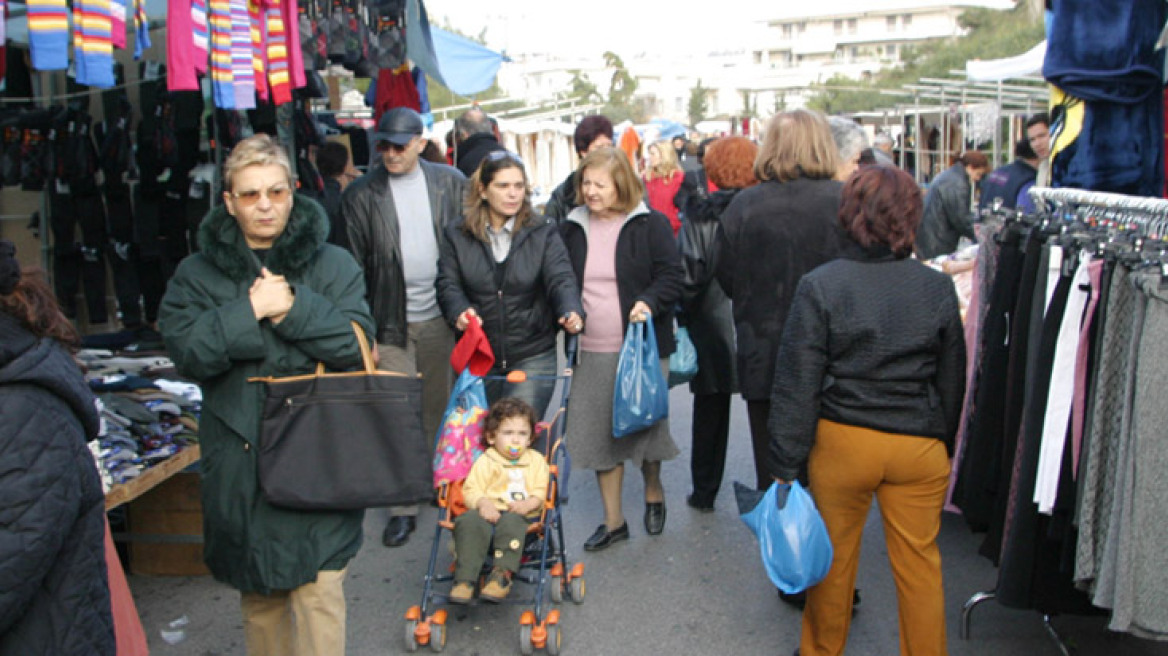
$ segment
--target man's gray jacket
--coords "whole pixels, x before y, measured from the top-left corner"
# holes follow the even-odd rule
[[[378,162],[363,176],[349,185],[342,198],[342,213],[345,219],[352,253],[364,270],[368,303],[376,323],[378,343],[404,347],[407,340],[406,290],[402,261],[399,221],[389,182],[389,173],[382,162]],[[418,163],[424,174],[429,197],[436,242],[441,243],[443,227],[448,223],[462,220],[466,179],[456,168],[419,159]]]

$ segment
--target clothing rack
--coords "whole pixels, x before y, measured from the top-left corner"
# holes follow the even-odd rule
[[[1106,226],[1111,220],[1122,230],[1137,230],[1140,237],[1135,243],[1135,249],[1139,251],[1144,239],[1168,241],[1168,200],[1067,188],[1033,187],[1028,191],[1038,213],[1046,218],[1065,221],[1069,225],[1077,220],[1100,219]],[[979,605],[997,597],[997,589],[975,592],[962,606],[959,635],[962,640],[969,640],[972,611]],[[1072,656],[1071,648],[1053,626],[1050,614],[1042,613],[1042,628],[1055,644],[1062,656]],[[1008,213],[1007,219],[1025,220],[1022,214]]]

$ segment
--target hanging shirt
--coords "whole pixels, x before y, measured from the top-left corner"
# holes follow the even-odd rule
[[[429,320],[441,316],[437,301],[435,286],[439,253],[426,179],[420,166],[416,166],[414,170],[402,175],[389,175],[389,182],[392,201],[396,211],[399,230],[403,273],[406,285],[406,299],[407,321],[413,323]]]

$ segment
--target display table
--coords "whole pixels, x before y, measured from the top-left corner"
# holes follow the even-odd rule
[[[200,450],[199,445],[195,444],[187,447],[178,453],[154,466],[144,470],[142,474],[126,483],[113,485],[105,497],[105,506],[107,511],[129,502],[146,493],[174,475],[199,460],[200,456]]]

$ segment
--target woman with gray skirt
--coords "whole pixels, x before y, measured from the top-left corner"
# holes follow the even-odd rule
[[[643,189],[625,153],[608,146],[590,153],[581,162],[576,172],[577,206],[560,227],[576,276],[582,287],[582,298],[587,321],[580,340],[580,360],[574,372],[572,409],[568,416],[567,430],[573,441],[573,460],[579,466],[596,471],[605,514],[604,521],[584,545],[585,550],[598,551],[630,536],[621,505],[625,460],[641,468],[645,491],[645,530],[653,536],[662,532],[666,516],[664,491],[660,476],[661,462],[678,455],[666,418],[642,432],[616,439],[612,431],[613,397],[620,350],[628,323],[652,319],[663,371],[667,371],[669,355],[674,351],[673,306],[679,299],[684,275],[671,226],[665,215],[649,210],[643,201]]]

